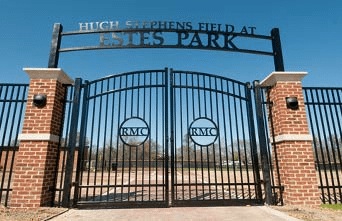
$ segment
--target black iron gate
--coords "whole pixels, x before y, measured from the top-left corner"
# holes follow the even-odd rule
[[[203,73],[178,71],[165,69],[133,72],[115,75],[82,84],[81,80],[77,79],[74,88],[73,108],[70,112],[71,119],[69,127],[67,146],[68,154],[63,191],[63,206],[69,206],[70,196],[76,206],[153,207],[192,205],[224,205],[238,203],[253,203],[262,201],[262,194],[257,143],[253,115],[252,90],[251,85],[222,77]]]
[[[261,199],[260,177],[253,118],[251,90],[248,84],[210,74],[178,71],[171,71],[171,117],[172,127],[171,131],[172,187],[171,193],[174,205],[185,205],[224,204],[232,204],[233,201],[250,203]]]

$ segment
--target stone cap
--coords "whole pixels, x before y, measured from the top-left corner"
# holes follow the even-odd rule
[[[62,83],[63,84],[72,84],[75,82],[60,68],[23,68],[24,71],[29,75],[30,79],[54,79]]]
[[[269,75],[263,80],[260,83],[261,86],[271,86],[275,85],[276,82],[301,82],[304,77],[309,73],[306,72],[273,72]]]

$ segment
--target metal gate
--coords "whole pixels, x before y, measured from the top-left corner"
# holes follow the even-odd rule
[[[203,73],[178,71],[171,71],[171,122],[172,127],[171,131],[172,187],[171,193],[174,205],[225,205],[235,203],[250,203],[261,199],[260,177],[253,117],[251,93],[251,89],[248,84],[222,77]]]
[[[77,79],[74,88],[73,108],[71,114],[70,128],[68,144],[68,153],[63,192],[63,204],[68,207],[70,198],[73,194],[73,201],[77,206],[156,207],[191,205],[224,205],[236,203],[248,203],[259,202],[262,198],[257,144],[255,133],[250,85],[223,77],[203,73],[176,71],[165,69],[133,72],[115,75],[82,84],[81,80]],[[77,169],[73,176],[73,168]],[[74,194],[70,192],[74,186]]]

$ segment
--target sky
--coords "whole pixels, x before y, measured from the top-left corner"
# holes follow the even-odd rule
[[[303,86],[340,87],[342,82],[342,57],[341,53],[342,39],[342,2],[337,0],[322,1],[312,0],[298,0],[278,1],[258,0],[222,1],[216,0],[206,1],[202,0],[190,1],[182,0],[164,1],[148,0],[142,1],[136,0],[114,1],[104,0],[100,1],[60,0],[56,1],[42,0],[0,0],[0,18],[1,22],[0,39],[0,83],[28,83],[29,79],[22,69],[27,67],[36,68],[47,68],[51,41],[53,24],[61,23],[66,31],[75,31],[79,29],[79,22],[104,21],[118,21],[122,23],[129,20],[148,21],[171,21],[199,23],[206,22],[221,24],[231,24],[238,28],[245,26],[250,27],[256,27],[255,34],[269,35],[272,28],[279,27],[284,59],[285,71],[293,71],[308,72],[308,76],[303,80]],[[274,70],[273,58],[266,56],[232,52],[193,50],[185,49],[124,49],[120,50],[105,50],[70,52],[61,54],[58,67],[63,69],[72,79],[79,77],[85,80],[94,80],[112,74],[138,70],[172,68],[178,70],[197,71],[220,75],[244,82],[251,82],[255,80],[262,80]],[[255,43],[251,41],[246,44],[248,48],[256,47]],[[75,37],[70,44],[82,44]],[[95,39],[92,45],[97,45],[99,41]]]

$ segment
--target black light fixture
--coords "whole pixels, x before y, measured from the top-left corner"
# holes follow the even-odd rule
[[[35,96],[34,94],[33,101],[33,105],[39,108],[41,108],[45,106],[46,105],[46,101],[47,99],[46,95],[42,94],[36,94]]]
[[[286,102],[287,108],[294,110],[297,110],[299,106],[297,97],[286,97]]]

